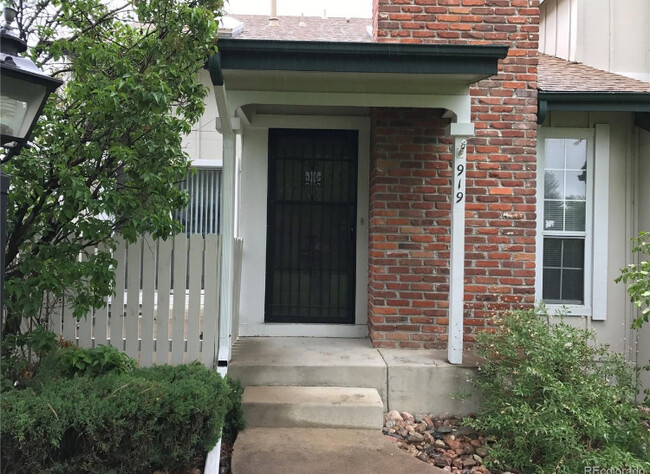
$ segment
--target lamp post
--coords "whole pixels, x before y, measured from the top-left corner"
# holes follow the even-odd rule
[[[0,29],[0,145],[6,148],[19,149],[27,141],[50,94],[62,84],[61,80],[53,78],[42,72],[29,58],[18,56],[27,50],[27,43],[12,33],[11,25],[16,15],[16,10],[6,6],[3,11],[4,24]],[[9,177],[0,171],[0,273],[0,315],[4,315],[4,285],[7,215],[7,203],[9,184]]]

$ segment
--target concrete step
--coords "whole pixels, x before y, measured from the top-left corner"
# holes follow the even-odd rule
[[[298,428],[247,428],[238,434],[232,458],[232,474],[333,474],[367,474],[390,473],[427,474],[445,474],[445,471],[423,462],[401,450],[396,443],[386,439],[380,430],[328,429]]]
[[[386,402],[386,389],[387,371],[386,364],[377,350],[365,339],[306,338],[288,337],[260,338],[256,337],[246,337],[237,339],[232,349],[232,359],[228,367],[229,376],[241,382],[243,386],[311,386],[376,388],[382,400]]]
[[[247,427],[262,427],[285,428],[297,427],[308,428],[336,428],[381,429],[384,409],[379,394],[376,389],[357,387],[256,386],[255,386],[248,386],[244,389],[242,404]]]

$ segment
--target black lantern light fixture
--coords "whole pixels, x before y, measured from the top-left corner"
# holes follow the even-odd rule
[[[22,143],[27,140],[47,100],[48,96],[62,84],[61,80],[53,78],[42,72],[29,58],[18,56],[27,50],[27,43],[12,33],[11,25],[16,15],[16,10],[10,7],[5,7],[3,11],[4,24],[0,30],[0,127],[1,145],[4,146],[13,142]]]

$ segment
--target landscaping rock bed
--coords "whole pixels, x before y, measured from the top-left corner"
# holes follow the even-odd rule
[[[488,454],[487,446],[492,440],[486,438],[470,428],[462,425],[462,419],[457,417],[434,417],[427,414],[411,414],[394,410],[385,414],[383,432],[387,439],[396,443],[398,447],[420,460],[454,473],[473,474],[477,473],[484,474],[493,473],[484,465]]]

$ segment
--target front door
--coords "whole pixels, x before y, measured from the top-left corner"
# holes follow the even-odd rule
[[[265,322],[318,323],[354,324],[356,241],[356,205],[358,132],[346,130],[314,130],[270,129],[269,134],[269,170]]]

